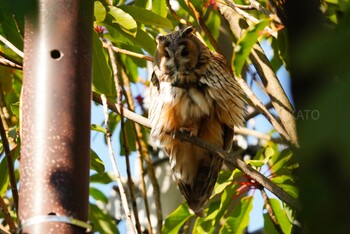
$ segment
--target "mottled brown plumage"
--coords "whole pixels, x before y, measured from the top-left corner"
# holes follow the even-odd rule
[[[190,208],[198,215],[203,216],[203,207],[210,197],[223,162],[222,159],[199,147],[178,140],[167,134],[178,130],[187,131],[194,135],[199,137],[206,141],[229,150],[231,146],[234,126],[243,124],[244,104],[242,93],[234,78],[231,70],[223,56],[210,50],[195,36],[193,26],[162,36],[157,36],[157,52],[155,60],[154,73],[151,81],[149,118],[152,126],[151,135],[160,142],[169,156],[173,174],[180,190],[187,201]]]

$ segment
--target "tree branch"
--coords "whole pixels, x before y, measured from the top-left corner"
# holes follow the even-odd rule
[[[13,198],[16,212],[18,212],[18,193],[16,179],[15,175],[14,164],[12,159],[12,155],[10,150],[9,143],[7,137],[7,136],[3,123],[3,122],[0,118],[0,134],[2,142],[3,147],[5,152],[5,156],[6,156],[9,173],[9,177],[11,188]]]
[[[215,145],[208,143],[197,137],[191,136],[189,134],[178,131],[173,135],[177,138],[197,145],[224,159],[227,162],[232,164],[271,192],[283,201],[295,209],[300,211],[301,206],[298,200],[297,200],[292,197],[282,189],[280,188],[259,172],[255,170],[237,157],[237,153],[228,153],[219,147]],[[142,116],[136,114],[124,108],[124,116],[129,119],[149,128],[151,127],[149,120]],[[113,111],[120,113],[118,109],[120,109],[116,104],[111,102],[107,102],[108,107]],[[102,101],[98,98],[98,94],[93,93],[93,100],[99,103]]]
[[[3,214],[4,218],[6,222],[9,226],[11,234],[12,233],[17,233],[17,228],[13,219],[11,216],[10,212],[8,211],[7,206],[5,202],[1,196],[0,197],[0,209]]]
[[[119,106],[121,111],[120,113],[121,119],[120,118],[121,125],[121,129],[123,141],[123,146],[125,150],[126,168],[128,180],[127,181],[130,193],[130,197],[132,204],[135,221],[136,225],[136,229],[139,234],[141,234],[141,227],[138,214],[137,206],[134,193],[134,183],[131,174],[130,164],[130,160],[129,158],[130,152],[128,144],[128,140],[126,132],[124,120],[122,91],[122,86],[121,82],[119,78],[116,58],[115,57],[113,49],[113,46],[111,42],[106,40],[109,56],[111,60],[112,67],[114,80],[118,97],[117,102]]]
[[[120,191],[120,195],[124,211],[127,218],[127,221],[133,233],[137,233],[136,232],[134,228],[134,225],[131,218],[131,213],[129,207],[127,198],[126,193],[124,189],[123,184],[117,164],[115,159],[111,141],[111,135],[109,129],[109,118],[107,104],[107,99],[105,95],[101,95],[101,105],[103,105],[105,119],[106,131],[106,140],[109,151],[109,156],[112,163],[112,165],[116,181],[118,185],[118,187]]]
[[[15,46],[9,41],[4,37],[1,34],[0,36],[0,41],[2,42],[9,48],[18,55],[22,58],[24,57],[24,53]]]
[[[260,188],[261,193],[264,200],[265,206],[265,207],[270,218],[275,228],[278,232],[278,233],[283,234],[283,232],[279,223],[278,222],[276,215],[274,213],[268,197],[264,189],[265,188]]]
[[[295,120],[293,114],[293,109],[275,73],[272,68],[270,63],[259,44],[256,44],[253,48],[250,57],[255,67],[265,86],[265,89],[271,100],[272,104],[278,113],[283,125],[274,120],[275,123],[271,123],[281,135],[294,149],[299,147],[297,139],[296,132]],[[225,18],[228,22],[233,33],[237,38],[245,31],[248,25],[241,17],[236,11],[224,4],[217,2],[217,5],[221,13]],[[266,117],[270,116],[263,105],[258,104],[257,107],[264,111]],[[240,81],[241,86],[245,86],[244,81]]]

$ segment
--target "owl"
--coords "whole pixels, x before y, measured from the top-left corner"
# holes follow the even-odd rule
[[[229,151],[232,144],[234,126],[242,125],[244,121],[244,108],[245,104],[241,90],[234,78],[230,67],[223,56],[208,49],[195,35],[195,28],[191,26],[184,29],[173,32],[166,35],[160,35],[156,36],[157,48],[153,75],[151,79],[149,117],[151,125],[151,135],[154,139],[158,140],[169,157],[172,173],[180,191],[186,200],[190,209],[199,216],[204,216],[203,208],[211,195],[220,170],[224,160],[204,149],[172,137],[173,133],[177,131],[187,132],[193,136],[197,136],[205,141]]]

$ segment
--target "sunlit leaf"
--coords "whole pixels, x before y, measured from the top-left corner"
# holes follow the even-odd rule
[[[4,156],[0,164],[0,172],[1,170],[0,177],[0,196],[3,196],[6,191],[7,191],[9,184],[9,179],[8,168],[6,156],[5,158]],[[0,142],[1,144],[2,147],[2,142]]]
[[[261,34],[265,27],[269,24],[269,20],[263,20],[258,23],[249,27],[244,34],[238,41],[235,47],[233,57],[233,62],[234,70],[237,76],[241,76],[242,69],[244,64],[250,53],[253,47],[256,43]]]
[[[173,212],[166,218],[162,229],[162,233],[167,234],[178,234],[180,229],[187,220],[194,215],[189,212],[189,207],[188,209],[187,203],[184,203],[181,205]]]
[[[284,210],[283,210],[281,206],[281,202],[279,200],[272,198],[270,199],[269,200],[270,204],[275,215],[279,224],[280,225],[283,232],[284,233],[291,233],[292,225],[289,221],[289,220]]]
[[[275,176],[270,179],[273,182],[277,184],[284,183],[288,181],[293,182],[295,182],[295,179],[293,175],[282,174],[282,175]]]
[[[166,18],[167,14],[167,8],[166,1],[164,0],[153,0],[152,3],[152,11],[157,14],[165,18]]]
[[[107,204],[109,200],[105,194],[101,191],[93,187],[90,187],[89,189],[89,193],[94,199],[102,202],[106,204]]]
[[[90,182],[93,183],[109,184],[109,183],[113,182],[112,175],[109,175],[111,174],[105,172],[105,173],[101,174],[103,175],[98,174],[94,174],[90,176]]]
[[[100,125],[95,124],[91,124],[91,125],[90,129],[94,131],[100,132],[106,134],[106,129]]]
[[[288,184],[279,184],[277,185],[281,188],[291,196],[296,199],[298,198],[299,190],[297,186]]]
[[[111,69],[109,65],[109,59],[108,55],[106,51],[103,47],[101,42],[96,33],[93,33],[93,90],[96,92],[100,94],[104,94],[107,96],[115,97],[116,94],[115,89],[114,82],[112,78],[112,73]]]
[[[15,102],[17,103],[12,103],[10,106],[12,113],[19,118],[19,102]]]
[[[233,211],[227,219],[220,231],[220,233],[225,234],[238,233],[236,234],[244,233],[244,231],[247,227],[249,222],[249,216],[251,209],[252,211],[253,203],[253,198],[252,196],[248,196],[241,199],[239,204],[235,207]]]
[[[125,12],[121,9],[113,6],[109,6],[108,9],[109,9],[108,14],[109,14],[114,18],[113,23],[116,23],[120,25],[121,27],[130,31],[131,30],[135,31],[136,27],[137,29],[137,24],[136,22],[131,15]]]
[[[102,3],[99,1],[95,1],[94,4],[94,15],[97,22],[100,22],[104,21],[104,20],[106,16],[106,10]]]
[[[173,28],[172,22],[167,19],[151,11],[147,10],[143,8],[132,6],[121,6],[120,8],[132,16],[134,20],[135,20],[146,25],[150,25],[158,27],[167,28]]]
[[[90,204],[89,215],[89,219],[93,224],[94,230],[95,232],[104,233],[118,234],[119,232],[117,228],[117,224],[115,222],[107,212],[102,210],[97,206],[93,204]]]
[[[90,167],[91,169],[96,171],[100,176],[102,176],[105,170],[105,167],[103,162],[96,153],[96,152],[91,149],[90,152]]]
[[[133,43],[129,38],[125,36],[125,34],[132,37],[134,37],[129,34],[125,33],[118,24],[111,24],[103,22],[104,23],[99,23],[99,25],[103,26],[107,29],[107,33],[104,36],[104,38],[108,39],[113,42],[116,43],[123,43],[129,45],[133,45]]]

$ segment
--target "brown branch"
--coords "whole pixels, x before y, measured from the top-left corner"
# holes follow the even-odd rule
[[[106,140],[109,151],[109,156],[112,163],[112,165],[116,181],[118,185],[119,190],[123,208],[126,216],[127,217],[127,221],[131,229],[132,233],[137,233],[134,229],[134,225],[131,218],[131,213],[129,207],[126,193],[124,189],[123,184],[117,164],[115,159],[111,141],[111,136],[109,128],[109,119],[108,110],[107,99],[105,95],[101,95],[100,99],[101,103],[101,105],[103,105],[105,121],[106,129]]]
[[[283,127],[276,119],[261,102],[252,91],[247,84],[243,79],[237,79],[237,80],[240,85],[240,86],[245,93],[248,98],[248,102],[249,102],[251,106],[260,111],[267,119],[277,131],[281,136],[285,142],[292,146],[293,146],[293,142],[291,142],[291,140]]]
[[[282,138],[294,149],[299,147],[296,134],[295,120],[293,114],[293,109],[278,79],[260,45],[256,44],[253,48],[250,58],[252,61],[265,86],[265,89],[271,100],[272,104],[276,110],[282,122],[282,125],[276,120],[273,117],[254,95],[255,94],[249,95],[255,100],[252,100],[257,108],[262,111],[271,123],[281,135]],[[232,32],[238,39],[240,35],[242,35],[248,26],[248,24],[243,22],[241,16],[236,11],[224,4],[217,2],[217,5],[221,13],[229,23]],[[247,86],[243,80],[239,80],[241,86]],[[273,122],[270,121],[271,116],[272,117]],[[246,91],[250,90],[248,86]]]
[[[212,34],[206,25],[204,21],[203,21],[201,16],[199,12],[195,9],[194,5],[189,1],[191,0],[185,0],[185,2],[194,15],[196,20],[201,28],[208,38],[211,44],[218,53],[222,54],[218,45],[218,44],[214,38]]]
[[[147,60],[153,62],[154,60],[154,58],[146,55],[142,54],[127,50],[119,48],[120,47],[116,47],[112,45],[111,46],[114,52],[123,54],[131,56],[138,58]],[[105,41],[103,41],[103,47],[107,48],[107,50],[109,46],[107,42]]]
[[[151,221],[150,216],[149,205],[147,197],[147,191],[144,177],[145,173],[143,165],[143,158],[147,157],[150,158],[147,151],[144,143],[141,129],[139,125],[136,126],[135,122],[131,121],[132,125],[132,128],[136,137],[136,145],[138,153],[138,158],[140,167],[141,179],[141,191],[145,206],[147,219],[148,223],[148,231],[149,233],[153,233]],[[129,109],[134,112],[134,104],[131,92],[130,84],[130,80],[127,77],[125,73],[124,69],[122,69],[122,75],[124,83],[126,97],[126,101]],[[154,172],[153,167],[151,166],[153,168],[147,168],[151,171],[149,172],[154,174]],[[158,218],[158,222],[162,224],[162,217]],[[153,183],[153,182],[158,184],[156,180],[151,182]],[[159,232],[161,231],[161,227],[160,226]],[[157,192],[159,193],[159,188]]]
[[[11,188],[13,198],[16,212],[18,212],[18,193],[16,179],[15,175],[14,164],[12,159],[12,155],[10,149],[8,140],[6,132],[2,120],[0,120],[0,134],[2,141],[3,148],[6,156],[9,173],[9,177]]]
[[[10,228],[10,232],[13,233],[17,233],[17,228],[13,219],[11,216],[10,212],[8,211],[7,206],[3,198],[0,195],[0,207],[2,214],[3,212],[4,218],[6,222],[9,226]]]
[[[224,2],[219,1],[216,3],[220,3],[217,5],[223,5],[229,7],[235,11],[237,13],[246,19],[250,20],[251,22],[256,23],[260,22],[260,21],[251,15],[241,9],[234,4],[230,1],[226,0],[224,0]],[[269,27],[265,27],[265,31],[274,37],[277,38],[277,32],[273,30]],[[219,8],[220,10],[220,7]]]
[[[219,147],[215,145],[208,143],[197,137],[191,136],[187,133],[183,133],[179,132],[174,133],[175,137],[182,140],[195,144],[213,153],[222,158],[227,162],[232,164],[271,192],[275,195],[280,199],[295,209],[300,211],[301,207],[299,202],[283,190],[276,185],[263,175],[241,160],[237,156],[235,153],[228,153]],[[136,114],[124,108],[124,116],[129,119],[138,123],[146,127],[150,128],[150,124],[149,120],[142,116]],[[108,107],[113,111],[120,113],[118,110],[119,108],[117,104],[109,102],[107,102]],[[94,101],[100,103],[100,99],[99,99],[97,94],[94,93],[93,96]]]
[[[128,144],[126,130],[124,120],[123,106],[122,95],[122,86],[118,73],[117,63],[112,46],[113,47],[112,43],[109,41],[104,41],[106,42],[108,46],[107,47],[112,67],[114,80],[116,88],[117,96],[118,94],[117,102],[120,108],[121,112],[120,111],[121,121],[120,119],[121,125],[121,129],[123,141],[123,146],[125,150],[126,168],[128,180],[127,181],[130,193],[130,196],[132,204],[136,227],[137,232],[140,234],[142,233],[138,213],[137,206],[134,193],[134,183],[131,175],[130,162],[130,157],[129,159],[130,152]]]
[[[259,111],[260,110],[254,109],[255,110],[249,113],[245,116],[245,121],[247,121],[259,115],[259,114],[263,114]],[[272,108],[273,108],[273,106],[271,102],[268,103],[264,105],[266,108],[268,110]]]
[[[9,48],[18,55],[23,58],[24,57],[24,53],[15,46],[9,41],[4,37],[1,34],[0,36],[0,41],[2,42]]]
[[[269,216],[271,220],[274,225],[275,229],[279,232],[277,233],[283,234],[283,232],[279,223],[278,222],[277,217],[275,215],[271,205],[268,197],[264,189],[265,188],[260,188],[261,193],[265,204],[265,207]]]
[[[166,4],[172,16],[178,20],[181,24],[187,25],[191,25],[191,23],[187,21],[184,19],[183,19],[177,15],[177,14],[172,8],[169,0],[166,0]]]
[[[235,133],[237,134],[249,136],[253,136],[260,139],[268,141],[271,141],[279,144],[283,144],[286,142],[279,138],[273,138],[272,136],[256,131],[252,129],[244,128],[235,128]]]
[[[11,58],[5,54],[1,51],[0,52],[0,64],[4,66],[16,69],[21,70],[23,69],[23,65],[19,62]]]

